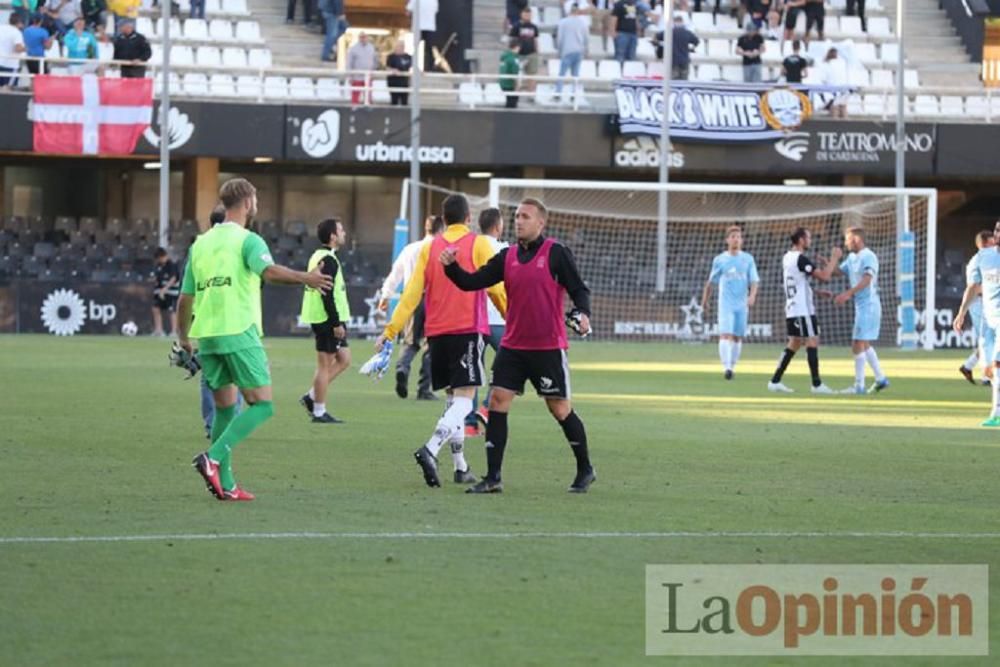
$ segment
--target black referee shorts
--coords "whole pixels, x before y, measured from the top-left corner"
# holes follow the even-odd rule
[[[495,359],[492,373],[491,386],[509,390],[519,395],[523,394],[525,382],[530,381],[540,398],[567,399],[571,398],[570,378],[567,352],[561,349],[547,350],[515,350],[501,346]]]
[[[482,334],[458,334],[437,336],[428,338],[431,367],[431,381],[434,391],[448,388],[477,387],[482,386],[485,377],[484,358],[485,343]]]
[[[343,338],[337,337],[334,333],[334,325],[329,322],[324,322],[311,325],[315,339],[316,351],[331,354],[335,354],[341,349],[349,347],[346,336]]]
[[[161,298],[158,294],[154,294],[153,299],[153,304],[155,308],[165,312],[175,312],[178,299],[178,295],[172,295],[168,294]]]

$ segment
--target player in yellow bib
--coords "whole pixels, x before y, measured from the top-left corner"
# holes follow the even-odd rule
[[[232,472],[231,453],[233,448],[273,415],[271,379],[266,355],[262,346],[261,279],[279,284],[303,284],[325,292],[333,286],[330,278],[319,273],[304,273],[276,265],[264,240],[246,228],[257,211],[256,188],[245,179],[233,179],[223,183],[219,197],[226,210],[226,219],[200,236],[190,250],[178,304],[179,344],[190,353],[194,351],[191,339],[197,339],[205,381],[212,392],[216,408],[209,450],[195,457],[193,464],[214,496],[220,500],[252,500],[255,496],[238,487]],[[237,415],[235,408],[238,389],[249,408]]]
[[[317,228],[317,235],[320,246],[309,258],[307,271],[317,270],[333,279],[333,289],[325,294],[308,286],[304,288],[300,320],[304,324],[309,324],[314,332],[317,363],[312,385],[307,394],[301,397],[300,402],[308,412],[313,423],[339,423],[343,421],[328,413],[326,407],[327,388],[334,379],[350,366],[351,355],[347,339],[346,324],[351,318],[344,271],[336,252],[346,244],[346,231],[341,221],[335,217],[321,221]]]

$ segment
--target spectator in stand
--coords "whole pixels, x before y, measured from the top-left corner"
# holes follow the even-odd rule
[[[528,8],[528,0],[506,0],[506,15],[505,34],[509,32],[512,27],[518,22],[522,11]]]
[[[82,13],[80,0],[53,0],[51,4],[47,2],[44,10],[54,21],[58,35],[65,35],[73,28],[76,18],[81,16]]]
[[[785,25],[784,40],[793,40],[799,16],[805,11],[806,0],[787,0],[785,6]]]
[[[784,8],[781,0],[771,0],[767,12],[767,39],[776,41],[781,38],[781,19]]]
[[[520,65],[517,53],[520,46],[520,39],[516,37],[509,37],[508,48],[501,54],[499,71],[500,77],[499,86],[506,94],[506,108],[513,109],[517,107],[519,98],[516,93],[517,83],[517,78],[520,72]]]
[[[700,42],[699,38],[690,30],[686,27],[683,13],[678,12],[674,14],[672,33],[672,46],[671,79],[676,80],[685,80],[689,79],[691,52],[696,48]]]
[[[108,8],[114,14],[115,32],[118,33],[121,22],[125,19],[131,19],[134,21],[138,16],[141,0],[108,0]]]
[[[537,75],[539,66],[538,43],[539,28],[531,22],[531,11],[526,8],[521,14],[519,21],[511,30],[510,35],[519,39],[520,72],[532,77]],[[536,85],[534,80],[529,80],[525,82],[524,88],[530,92],[534,91]]]
[[[423,46],[423,62],[421,65],[422,71],[429,72],[436,70],[433,49],[437,26],[438,0],[415,0],[419,3],[419,17],[420,36]],[[411,16],[414,8],[414,0],[408,0],[406,10]]]
[[[336,43],[346,30],[347,24],[344,6],[344,0],[319,0],[319,10],[323,19],[325,33],[321,61],[336,61]]]
[[[103,26],[106,21],[106,5],[105,0],[81,0],[81,11],[85,19],[88,29],[96,29],[97,26]]]
[[[829,48],[823,66],[823,85],[845,87],[849,85],[849,75],[847,62],[840,57],[836,48]],[[849,93],[845,92],[837,95],[828,106],[832,117],[840,119],[847,118],[847,104]]]
[[[559,80],[556,85],[556,94],[561,94],[563,86],[562,78],[568,71],[574,79],[579,76],[580,65],[587,51],[589,36],[588,26],[584,21],[579,5],[574,4],[569,15],[561,19],[557,26],[556,43],[560,59]]]
[[[205,0],[190,0],[190,13],[188,17],[205,20]]]
[[[747,22],[746,33],[738,39],[736,47],[736,54],[743,56],[743,63],[744,83],[758,83],[762,81],[762,61],[761,56],[765,50],[764,40],[760,33],[760,28],[752,20]]]
[[[805,40],[808,45],[810,34],[815,25],[818,37],[821,42],[825,39],[824,27],[825,21],[825,11],[824,0],[806,0],[805,8],[806,18]]]
[[[150,45],[145,36],[135,31],[135,22],[131,20],[123,20],[121,24],[119,33],[114,41],[114,60],[123,61],[128,61],[132,64],[121,67],[121,77],[126,78],[143,78],[145,74],[145,68],[142,64],[150,59],[152,54]]]
[[[20,70],[20,62],[19,56],[26,51],[22,33],[23,21],[20,14],[12,12],[6,25],[0,25],[0,89],[13,87],[17,81],[16,73]]]
[[[30,17],[36,13],[38,2],[38,0],[12,0],[12,13],[20,16],[23,24],[27,25],[30,21]]]
[[[804,77],[808,75],[808,60],[800,55],[801,45],[801,41],[796,39],[792,43],[792,54],[785,58],[782,64],[782,71],[787,83],[792,84],[802,83]]]
[[[64,35],[63,40],[64,53],[65,57],[76,61],[71,67],[71,71],[77,74],[89,71],[94,68],[85,64],[81,61],[90,60],[97,60],[98,48],[96,39],[92,33],[86,29],[85,19],[79,15],[72,25],[73,29]]]
[[[352,90],[351,97],[351,102],[356,105],[362,102],[366,104],[370,102],[371,73],[377,69],[379,62],[379,56],[374,46],[365,32],[359,32],[358,41],[348,50],[347,59],[347,68],[350,73]]]
[[[44,58],[47,49],[51,47],[54,39],[48,30],[41,26],[42,20],[41,14],[31,14],[30,25],[23,32],[23,39],[27,56],[34,58]],[[33,75],[48,72],[48,66],[43,66],[40,60],[27,60],[26,64],[28,71]]]
[[[615,4],[612,13],[614,20],[612,33],[614,37],[614,56],[617,61],[622,64],[627,61],[635,60],[638,41],[639,19],[639,9],[637,5],[637,0],[619,0]]]
[[[390,73],[388,80],[392,105],[399,105],[406,106],[408,102],[408,90],[410,83],[410,79],[407,73],[412,69],[412,57],[405,50],[405,44],[403,40],[397,40],[393,53],[387,57],[386,66]]]
[[[605,51],[608,49],[608,37],[613,34],[614,18],[612,12],[615,3],[614,0],[594,0],[594,9],[592,13],[591,30],[592,34],[599,34],[602,38],[602,45]]]
[[[859,15],[861,22],[863,31],[867,33],[867,22],[865,8],[865,0],[846,0],[846,15],[851,16]]]
[[[114,60],[114,45],[112,39],[107,35],[105,24],[97,24],[92,28],[97,44],[98,61]],[[103,66],[99,75],[104,76]]]
[[[294,22],[295,11],[298,0],[288,0],[287,4],[286,19],[286,24],[290,24]],[[302,0],[304,16],[304,23],[308,25],[312,22],[312,4],[311,0]]]

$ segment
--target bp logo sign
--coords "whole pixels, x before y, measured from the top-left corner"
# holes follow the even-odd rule
[[[58,336],[72,336],[80,331],[88,319],[94,321],[107,324],[115,318],[117,310],[114,304],[99,304],[93,301],[85,302],[77,292],[67,289],[57,289],[49,294],[43,302],[40,311],[42,323],[49,332]]]

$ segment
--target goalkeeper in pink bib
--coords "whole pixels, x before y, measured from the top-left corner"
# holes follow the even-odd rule
[[[498,493],[503,491],[501,468],[508,435],[508,414],[515,395],[522,394],[526,381],[530,381],[562,429],[576,460],[577,473],[568,491],[585,494],[596,477],[589,458],[586,431],[582,421],[572,408],[566,327],[567,321],[581,336],[590,333],[590,305],[589,290],[580,277],[573,255],[565,246],[543,235],[547,217],[546,206],[538,199],[526,198],[518,206],[515,219],[517,245],[502,250],[474,273],[464,271],[455,260],[456,252],[447,248],[440,256],[447,277],[463,291],[483,290],[502,281],[507,292],[507,327],[494,363],[486,437],[487,475],[466,493]],[[569,293],[575,308],[564,320],[563,307],[564,293]]]

